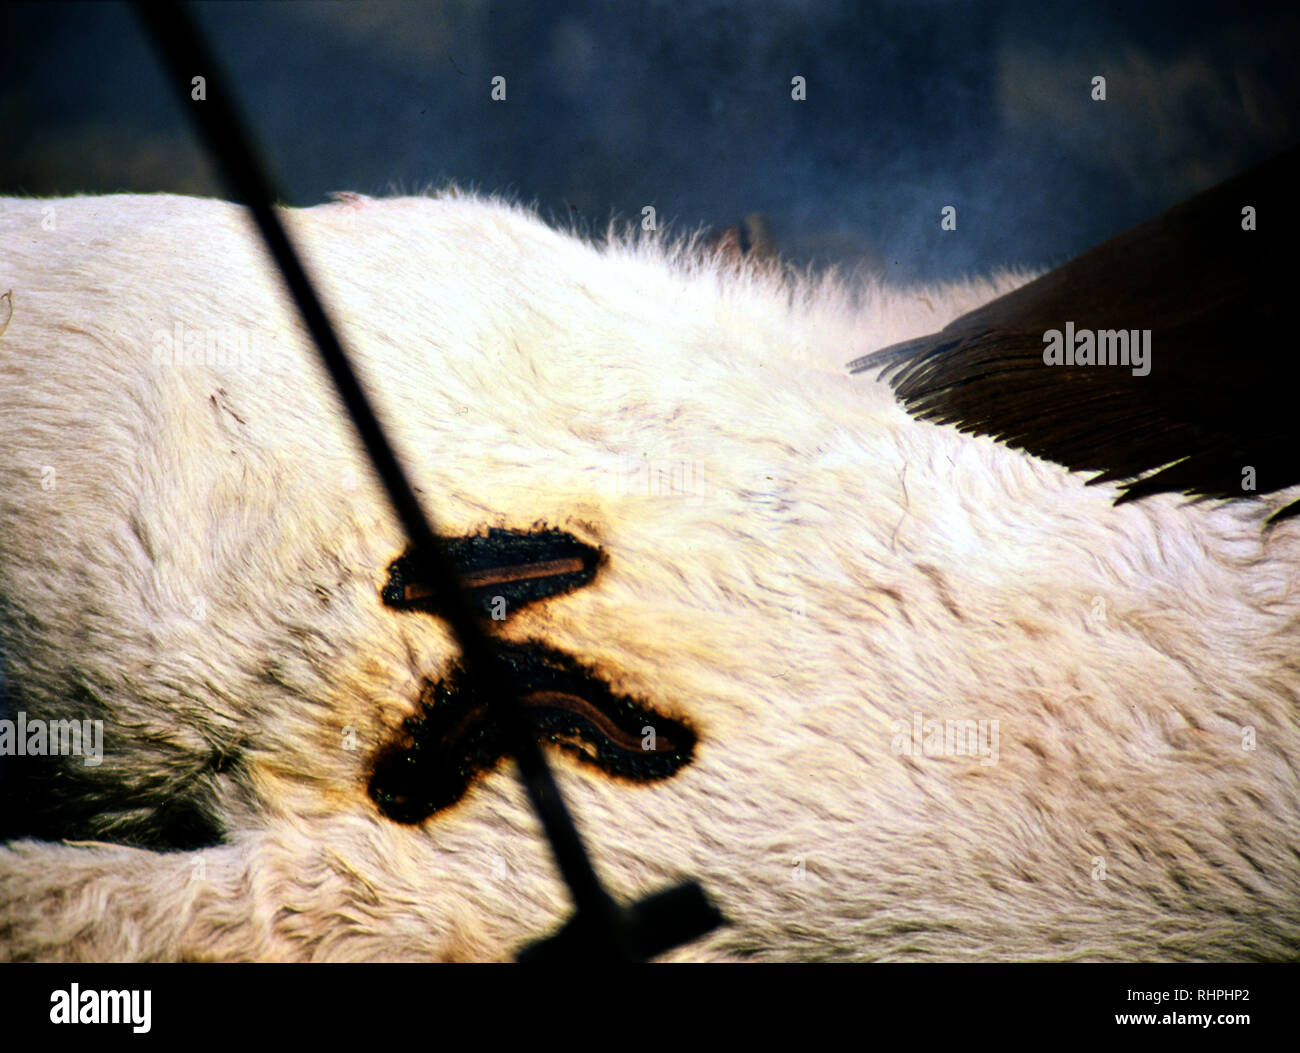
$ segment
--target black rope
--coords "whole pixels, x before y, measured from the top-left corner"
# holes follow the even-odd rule
[[[644,959],[647,946],[633,934],[635,919],[627,918],[601,886],[539,746],[528,730],[509,671],[498,658],[495,643],[482,629],[440,541],[419,504],[288,237],[272,207],[277,196],[255,160],[227,90],[227,84],[183,4],[136,0],[136,7],[170,69],[185,102],[236,197],[247,204],[317,346],[412,545],[411,562],[434,588],[440,614],[450,625],[462,653],[466,676],[477,680],[502,709],[512,750],[533,807],[539,816],[559,868],[577,908],[577,916],[566,929],[565,952],[625,961]],[[206,99],[190,101],[191,77],[202,76],[206,83]]]

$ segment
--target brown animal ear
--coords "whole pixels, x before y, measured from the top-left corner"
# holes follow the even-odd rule
[[[749,214],[737,224],[714,231],[705,238],[702,244],[706,252],[718,252],[729,261],[738,264],[748,260],[767,264],[779,257],[768,218],[762,213],[755,212]]]
[[[1222,498],[1248,497],[1300,483],[1300,420],[1291,376],[1298,345],[1296,323],[1298,227],[1294,195],[1300,183],[1300,149],[1294,149],[1185,202],[950,324],[938,333],[885,348],[850,363],[851,372],[880,368],[909,412],[923,419],[990,436],[1075,470],[1099,473],[1090,482],[1123,482],[1122,502],[1164,491]],[[1083,341],[1085,332],[1149,336],[1149,373],[1136,372],[1131,364],[1047,364],[1052,331]],[[1298,501],[1275,514],[1274,520],[1300,513]]]

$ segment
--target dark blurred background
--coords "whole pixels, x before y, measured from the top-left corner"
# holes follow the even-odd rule
[[[232,78],[264,156],[292,205],[318,204],[332,191],[417,192],[449,181],[534,202],[548,218],[600,232],[612,215],[635,219],[648,203],[677,227],[731,224],[752,211],[766,214],[780,249],[802,263],[867,265],[905,279],[954,277],[1006,264],[1051,265],[1300,140],[1300,16],[1294,3],[974,3],[943,0],[624,2],[397,2],[199,3],[196,15]],[[47,2],[2,5],[0,99],[0,193],[42,195],[120,190],[223,194],[128,5]],[[957,231],[940,231],[940,209],[957,207]],[[506,77],[507,102],[490,101],[490,79]],[[1090,100],[1090,79],[1106,76],[1107,102]],[[807,79],[807,102],[791,101],[791,77]]]

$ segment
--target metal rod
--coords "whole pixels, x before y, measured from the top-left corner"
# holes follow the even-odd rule
[[[424,578],[435,586],[438,611],[451,627],[462,654],[466,675],[483,685],[489,698],[502,709],[509,738],[527,793],[540,819],[593,951],[614,959],[632,960],[638,957],[625,936],[618,907],[600,883],[538,743],[528,733],[513,679],[498,657],[494,642],[480,626],[474,609],[398,461],[271,202],[278,198],[249,147],[249,138],[237,116],[224,78],[184,4],[137,0],[135,6],[177,83],[181,95],[233,192],[250,208],[269,250],[309,330],[413,547],[411,559]],[[190,100],[191,77],[205,78],[206,98]]]

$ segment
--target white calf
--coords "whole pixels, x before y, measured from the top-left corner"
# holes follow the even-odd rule
[[[846,375],[844,361],[943,324],[1024,280],[1022,275],[913,291],[797,278],[643,240],[593,248],[506,204],[450,194],[432,199],[358,200],[285,214],[407,466],[444,534],[508,541],[505,557],[460,543],[484,607],[536,680],[530,706],[603,877],[626,900],[688,875],[700,880],[732,923],[672,958],[1213,959],[1294,957],[1300,947],[1300,525],[1260,526],[1287,495],[1214,506],[1165,495],[1114,508],[1115,491],[993,442],[911,419],[874,377]],[[404,543],[243,210],[214,200],[122,196],[0,202],[0,442],[0,653],[7,667],[6,844],[0,848],[0,954],[13,959],[357,959],[500,958],[559,923],[569,906],[512,769],[481,747],[485,712],[456,693],[455,652],[439,620],[384,591]],[[553,595],[511,592],[511,565],[560,576]],[[374,774],[427,746],[404,797]],[[102,762],[76,750],[64,721],[102,730]]]

